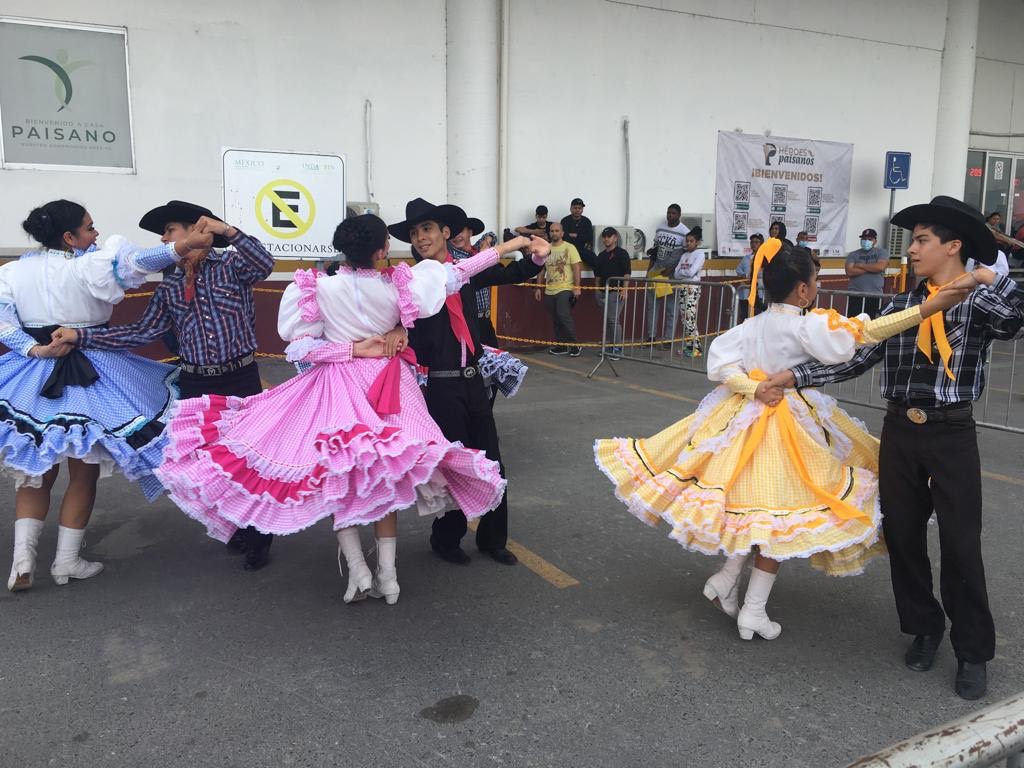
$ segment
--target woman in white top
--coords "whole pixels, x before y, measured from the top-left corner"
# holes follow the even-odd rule
[[[615,484],[616,494],[636,517],[653,526],[663,519],[671,528],[670,537],[690,551],[728,556],[727,564],[707,581],[703,594],[736,621],[740,637],[774,639],[782,632],[779,624],[769,619],[765,607],[781,560],[807,557],[811,566],[837,576],[860,573],[868,559],[882,552],[877,482],[878,442],[830,396],[812,389],[784,391],[767,380],[767,375],[813,359],[832,364],[850,360],[859,344],[875,344],[962,300],[967,291],[945,290],[922,305],[872,320],[866,315],[848,319],[831,310],[802,311],[813,304],[817,293],[814,266],[809,252],[772,238],[762,246],[757,259],[768,258],[763,285],[771,303],[767,312],[748,319],[715,339],[708,354],[708,378],[721,384],[700,403],[695,413],[650,438],[598,440],[594,446],[597,464]],[[740,610],[737,587],[745,562],[756,551],[755,565]]]
[[[60,463],[67,458],[70,481],[61,503],[57,555],[50,572],[58,584],[95,575],[103,565],[82,560],[78,554],[94,502],[97,478],[119,469],[152,499],[163,489],[151,473],[161,460],[163,419],[176,394],[174,368],[125,353],[72,350],[71,346],[51,343],[51,333],[59,326],[82,328],[105,324],[127,288],[141,285],[148,273],[160,271],[212,238],[199,232],[187,242],[141,251],[121,236],[112,236],[99,248],[94,247],[99,236],[87,211],[76,203],[58,199],[31,211],[22,228],[43,246],[0,268],[0,340],[10,351],[0,359],[0,468],[16,480],[14,561],[7,587],[14,592],[31,587],[34,575],[37,543],[44,524]]]
[[[457,507],[470,518],[479,517],[499,504],[506,486],[498,464],[480,452],[446,440],[430,416],[411,365],[415,358],[403,343],[400,357],[383,358],[378,338],[400,324],[406,327],[439,311],[473,275],[497,263],[499,256],[529,245],[542,260],[550,248],[544,240],[520,237],[455,264],[428,260],[378,271],[389,250],[388,228],[378,217],[369,214],[344,220],[335,232],[334,245],[348,259],[333,276],[301,270],[285,291],[279,309],[278,332],[288,342],[287,359],[315,364],[309,370],[277,387],[244,399],[210,396],[179,401],[167,429],[170,440],[158,475],[176,503],[190,516],[204,523],[210,536],[226,542],[236,529],[252,526],[265,533],[291,534],[330,517],[349,572],[345,603],[372,596],[396,603],[399,593],[396,568],[396,510],[416,505],[421,514],[438,514]],[[360,543],[359,526],[374,523],[377,530],[377,575],[366,566]]]

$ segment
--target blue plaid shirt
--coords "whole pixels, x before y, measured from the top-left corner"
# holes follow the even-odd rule
[[[490,316],[491,305],[490,301],[491,295],[491,289],[488,287],[480,289],[476,292],[477,314],[478,318]],[[464,251],[449,244],[448,248],[454,260],[461,260],[469,258],[479,252],[475,248],[470,252]]]
[[[145,312],[135,323],[107,328],[91,328],[80,331],[79,345],[84,348],[111,350],[131,349],[155,341],[172,329],[180,342],[180,358],[194,365],[218,365],[243,357],[257,349],[253,285],[271,274],[274,262],[273,257],[256,238],[237,230],[230,240],[232,248],[221,252],[212,251],[200,265],[195,275],[195,297],[187,304],[184,298],[184,272],[179,268],[158,286]]]

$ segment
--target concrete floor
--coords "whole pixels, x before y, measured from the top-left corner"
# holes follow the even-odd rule
[[[827,579],[800,563],[785,564],[769,608],[785,630],[776,642],[741,642],[731,621],[708,605],[699,592],[718,562],[685,550],[628,515],[592,462],[594,437],[650,434],[688,413],[710,386],[700,375],[624,362],[587,381],[593,354],[578,359],[526,356],[532,368],[521,394],[495,408],[510,480],[511,534],[531,562],[511,569],[476,556],[469,567],[452,567],[434,558],[427,547],[428,522],[406,513],[398,546],[402,600],[392,608],[377,600],[346,607],[335,563],[335,542],[327,524],[275,542],[271,566],[253,575],[164,498],[151,505],[119,477],[102,482],[85,554],[104,561],[108,569],[97,578],[58,589],[45,573],[55,541],[55,515],[44,533],[37,586],[25,594],[0,593],[0,766],[493,766],[834,766],[1024,690],[1020,549],[1022,538],[1022,436],[981,431],[986,501],[985,549],[991,599],[999,637],[986,700],[967,704],[951,692],[955,660],[945,643],[933,672],[906,672],[885,562],[856,579]],[[264,362],[264,377],[275,383],[291,374],[284,363]],[[0,552],[6,577],[12,533],[0,527]],[[11,519],[13,488],[5,479],[0,512]],[[852,407],[878,433],[879,412]]]

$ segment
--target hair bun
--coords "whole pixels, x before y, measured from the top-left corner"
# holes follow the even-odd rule
[[[22,224],[22,229],[40,243],[44,244],[52,240],[55,233],[54,228],[53,219],[41,206],[32,210]]]

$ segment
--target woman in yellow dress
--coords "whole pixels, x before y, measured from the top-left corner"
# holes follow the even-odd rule
[[[872,319],[865,315],[847,319],[833,310],[803,311],[816,302],[816,271],[810,252],[772,238],[757,251],[751,282],[751,297],[756,297],[758,273],[764,261],[764,287],[771,304],[766,312],[750,318],[716,339],[708,350],[708,379],[719,383],[691,415],[647,439],[623,438],[597,440],[594,447],[596,463],[614,484],[616,496],[626,504],[631,513],[652,526],[663,520],[671,527],[670,537],[690,551],[728,556],[724,567],[707,581],[703,594],[736,621],[740,637],[750,640],[755,633],[768,640],[778,637],[782,627],[768,618],[765,608],[781,560],[808,557],[812,566],[834,576],[860,574],[869,558],[883,553],[877,485],[878,443],[861,422],[839,408],[834,398],[814,389],[782,390],[765,372],[784,371],[811,358],[831,364],[850,360],[859,344],[875,344],[962,300],[968,290],[951,285],[920,306]],[[752,552],[757,552],[741,610],[737,588],[743,567]]]

